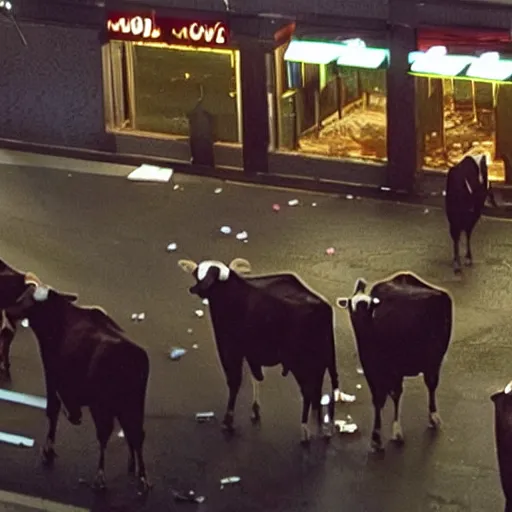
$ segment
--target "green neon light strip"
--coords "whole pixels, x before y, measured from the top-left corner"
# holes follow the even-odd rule
[[[425,73],[417,73],[409,71],[409,75],[422,78],[443,79],[453,79],[467,81],[475,81],[485,83],[492,83],[497,84],[495,83],[511,84],[511,81],[501,81],[499,80],[471,77],[463,75],[462,76],[444,75]]]
[[[284,58],[287,61],[315,64],[328,64],[334,61],[340,56],[343,46],[339,44],[326,42],[308,41],[292,40],[289,45],[285,53]]]
[[[371,69],[376,69],[382,66],[389,56],[389,50],[378,48],[352,48],[346,47],[337,61],[337,65],[342,66],[347,66]]]
[[[389,50],[380,48],[370,48],[363,46],[355,46],[347,44],[314,41],[292,40],[289,45],[283,58],[287,61],[315,64],[327,64],[336,61],[338,65],[372,69],[376,69],[382,66],[389,57]]]

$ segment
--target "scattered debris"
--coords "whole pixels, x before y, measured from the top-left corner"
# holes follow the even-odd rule
[[[29,327],[29,321],[26,317],[25,319],[21,320],[21,323],[22,327],[27,328]]]
[[[202,303],[205,305],[209,305],[209,300],[205,298],[205,299],[202,300]]]
[[[429,212],[429,209],[427,208],[425,208],[423,213],[426,214],[430,213]]]
[[[350,200],[354,199],[354,196],[350,194],[348,194],[347,196],[346,194],[346,199]]]
[[[356,371],[358,374],[363,375],[364,375],[364,370],[361,368],[357,368]]]
[[[292,199],[294,200],[289,200],[288,203],[289,206],[297,206],[299,203],[298,199]]]
[[[199,345],[197,344],[193,344],[192,347],[194,349],[198,349]]]
[[[117,437],[120,438],[124,438],[125,436],[124,432],[122,429],[118,432]]]
[[[356,196],[356,200],[361,200],[362,198],[360,196]]]
[[[248,233],[245,231],[241,231],[243,232],[239,232],[236,236],[237,240],[246,240],[248,237]]]
[[[334,255],[335,253],[335,249],[332,247],[328,247],[330,248],[327,248],[325,252],[326,252],[327,255]]]
[[[391,188],[383,186],[381,186],[380,189],[382,191],[391,191]]]
[[[446,192],[444,189],[442,192],[443,197],[444,196],[446,196]]]
[[[358,426],[354,423],[350,421],[344,420],[335,420],[335,428],[341,433],[353,434],[353,433],[357,432],[358,428]]]
[[[272,208],[274,212],[279,212],[281,208],[279,204],[275,203],[276,204],[273,204]]]
[[[186,349],[175,347],[176,348],[172,348],[169,355],[171,360],[175,361],[180,360],[183,355],[187,352]]]
[[[342,402],[350,403],[355,402],[356,398],[354,395],[351,395],[340,391],[338,400]]]
[[[361,384],[357,384],[356,387],[356,389],[360,389],[358,390],[362,389],[362,385]]]
[[[143,312],[141,313],[133,313],[131,316],[132,321],[136,322],[139,321],[143,321],[145,318],[145,313]]]
[[[177,244],[173,242],[171,243],[169,243],[167,247],[167,251],[172,252],[177,250]]]
[[[144,181],[165,182],[169,182],[174,172],[173,169],[167,168],[163,168],[156,166],[144,164],[139,167],[130,173],[127,177],[129,180],[136,181]]]
[[[317,205],[316,201],[315,203],[314,201],[312,204],[312,207],[316,207]]]
[[[205,311],[198,309],[195,311],[195,315],[200,318],[204,316],[204,312]]]
[[[181,187],[177,184],[176,184],[173,186],[173,190],[177,190]]]
[[[42,409],[46,409],[47,405],[47,398],[32,395],[16,392],[4,389],[0,389],[0,400],[3,400],[15,403],[34,407]]]
[[[30,448],[34,446],[34,439],[23,436],[8,433],[4,432],[0,432],[0,442],[6,443],[22,447],[26,447]]]
[[[192,328],[188,328],[187,331],[188,334],[192,334],[193,333],[193,329]]]
[[[223,189],[219,187],[215,189],[214,192],[215,194],[219,194],[221,193]]]
[[[205,497],[203,496],[196,496],[195,492],[191,490],[187,492],[180,492],[176,491],[172,491],[175,501],[182,502],[189,502],[201,504],[205,501]]]
[[[215,419],[215,413],[211,411],[207,412],[204,412],[196,413],[195,418],[197,422],[202,423],[210,421],[214,419]]]
[[[221,233],[227,235],[231,234],[232,230],[231,227],[227,226],[222,226],[220,229]]]
[[[230,476],[232,477],[228,477],[221,479],[220,484],[221,482],[221,490],[223,489],[225,485],[229,485],[236,484],[241,482],[241,478],[237,476]]]

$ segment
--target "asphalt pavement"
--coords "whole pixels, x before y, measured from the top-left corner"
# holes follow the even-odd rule
[[[82,427],[72,427],[62,417],[57,436],[58,459],[52,471],[41,467],[39,453],[46,431],[44,410],[1,402],[1,430],[35,438],[33,449],[0,444],[0,485],[4,490],[97,511],[176,511],[193,507],[204,512],[467,512],[486,512],[503,510],[494,445],[492,394],[512,379],[511,364],[512,235],[510,221],[483,218],[474,235],[475,266],[456,278],[451,269],[451,246],[442,210],[352,197],[313,194],[243,185],[177,174],[171,183],[134,183],[125,178],[131,169],[116,167],[115,172],[88,172],[61,164],[54,169],[37,166],[37,157],[20,164],[16,159],[0,165],[0,257],[19,268],[36,272],[42,280],[60,290],[80,293],[80,304],[103,306],[151,356],[151,370],[146,423],[146,462],[155,489],[143,502],[126,474],[127,452],[123,439],[113,435],[106,456],[109,491],[96,496],[84,482],[93,478],[99,454],[92,422],[87,412]],[[207,308],[187,291],[192,279],[177,267],[178,258],[217,259],[228,263],[235,257],[247,258],[257,273],[293,271],[334,304],[335,297],[350,295],[358,276],[372,283],[400,270],[409,270],[451,291],[456,305],[454,337],[442,371],[438,402],[444,426],[436,436],[427,429],[427,396],[421,377],[406,381],[401,418],[406,442],[401,449],[390,444],[392,406],[389,402],[384,415],[385,455],[375,455],[368,452],[373,414],[369,392],[359,366],[352,333],[346,311],[336,310],[337,359],[343,390],[356,395],[356,403],[336,405],[337,420],[351,416],[360,428],[357,434],[338,434],[328,443],[316,438],[308,449],[299,445],[301,399],[292,377],[282,378],[279,368],[267,370],[261,392],[262,422],[258,428],[250,423],[251,383],[246,373],[236,412],[237,433],[230,441],[221,434],[218,421],[196,424],[195,412],[213,411],[220,420],[225,410],[227,390],[214,345]],[[12,390],[44,396],[44,385],[37,346],[29,329],[21,329],[12,347]],[[174,502],[172,490],[193,490],[206,498],[200,506]],[[188,350],[180,361],[170,361],[169,350],[178,345]],[[240,484],[220,488],[221,477],[240,476]],[[143,322],[131,322],[132,313],[146,313]],[[235,239],[240,230],[248,233],[247,243]],[[220,227],[231,226],[232,235],[222,235]],[[178,246],[175,252],[165,250],[172,241]],[[202,319],[194,314],[197,309],[206,310]],[[287,205],[296,198],[298,206]]]

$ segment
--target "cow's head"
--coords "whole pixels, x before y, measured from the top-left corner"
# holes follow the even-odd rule
[[[26,280],[25,290],[14,304],[4,310],[16,321],[26,317],[30,317],[36,308],[61,300],[69,302],[74,302],[78,300],[78,295],[74,294],[59,292],[43,284],[38,278],[31,274]]]
[[[230,281],[232,270],[236,273],[249,273],[251,269],[250,263],[246,260],[242,258],[235,258],[228,266],[219,261],[209,260],[203,261],[198,264],[191,260],[179,260],[178,265],[186,272],[193,275],[196,280],[196,284],[189,289],[190,293],[195,294],[202,298],[208,298],[211,294],[212,290],[218,285],[220,286]]]
[[[18,299],[25,291],[28,284],[38,281],[38,278],[30,272],[26,273],[21,272],[7,265],[4,261],[0,260],[0,309],[5,309],[15,303]]]
[[[356,280],[353,296],[349,298],[336,298],[336,305],[341,308],[348,310],[352,319],[364,320],[370,318],[371,318],[376,307],[380,304],[380,300],[376,297],[373,297],[366,293],[367,282],[361,278]]]

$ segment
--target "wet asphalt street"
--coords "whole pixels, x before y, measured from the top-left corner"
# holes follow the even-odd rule
[[[110,486],[106,495],[97,497],[79,479],[93,477],[99,452],[88,411],[81,427],[72,427],[62,417],[57,440],[58,457],[54,470],[43,469],[38,454],[47,429],[43,410],[0,402],[1,430],[35,438],[34,449],[0,445],[0,487],[94,510],[154,511],[196,509],[205,512],[486,512],[503,510],[494,445],[493,408],[489,396],[511,379],[512,344],[509,333],[512,326],[512,223],[484,217],[474,235],[475,266],[458,279],[450,269],[451,247],[442,210],[368,200],[265,189],[179,175],[174,178],[180,189],[174,190],[172,184],[132,183],[122,177],[71,173],[65,171],[0,165],[0,257],[19,268],[36,272],[45,282],[63,291],[79,292],[81,304],[100,304],[150,353],[151,367],[146,426],[146,461],[155,487],[146,502],[141,502],[126,474],[127,452],[123,440],[114,435],[107,451],[107,476]],[[228,394],[215,350],[208,314],[199,319],[194,312],[205,305],[187,292],[192,279],[176,266],[179,258],[218,259],[228,262],[235,257],[249,258],[255,273],[293,271],[329,300],[350,294],[358,276],[373,282],[400,270],[410,270],[452,292],[456,306],[454,335],[441,376],[437,402],[445,425],[437,436],[427,429],[427,395],[421,378],[406,381],[402,420],[406,443],[401,449],[389,444],[392,406],[389,401],[384,415],[385,455],[372,455],[368,449],[373,414],[369,392],[363,377],[356,372],[359,365],[346,311],[336,310],[337,356],[343,391],[357,395],[355,404],[337,404],[337,420],[351,415],[360,428],[356,435],[337,435],[327,444],[318,438],[306,449],[299,445],[301,400],[293,377],[281,378],[279,367],[267,370],[261,392],[262,425],[255,428],[249,419],[252,388],[247,374],[238,400],[236,437],[227,441],[217,423],[196,424],[195,412],[212,410],[221,419]],[[37,346],[30,331],[22,328],[12,348],[12,390],[39,395],[45,394]],[[175,502],[171,490],[193,490],[207,498],[201,506]],[[219,479],[234,475],[241,476],[241,485],[220,489]],[[179,362],[172,362],[167,354],[174,345],[189,350]],[[249,242],[237,241],[234,234],[246,229]],[[131,322],[132,312],[146,314],[144,322]],[[234,229],[231,236],[222,235],[218,230],[225,224]],[[179,246],[176,252],[165,251],[171,241]],[[291,208],[286,202],[296,198],[300,204]],[[282,206],[278,214],[271,208],[275,202]],[[324,253],[330,246],[336,250],[332,256]]]

